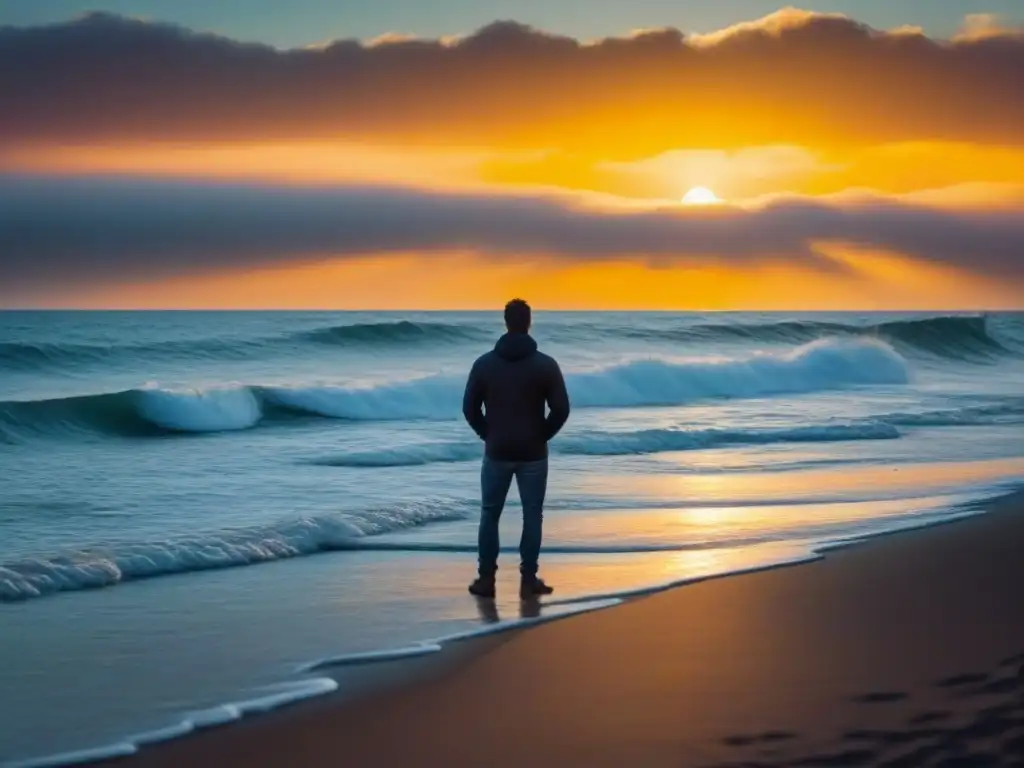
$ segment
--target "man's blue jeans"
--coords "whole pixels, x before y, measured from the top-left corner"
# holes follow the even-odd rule
[[[513,477],[516,479],[523,510],[523,525],[520,543],[520,571],[523,578],[536,577],[542,538],[543,507],[545,498],[548,472],[548,460],[521,462],[496,461],[485,457],[482,464],[481,479],[482,511],[478,537],[479,572],[482,577],[489,578],[495,576],[500,547],[499,536],[499,522]]]

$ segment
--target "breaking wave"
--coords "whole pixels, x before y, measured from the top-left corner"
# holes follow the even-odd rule
[[[177,433],[217,432],[250,428],[265,420],[279,420],[300,415],[364,421],[457,418],[460,411],[464,378],[439,375],[362,387],[326,386],[265,387],[243,386],[195,390],[138,389],[114,393],[48,400],[0,402],[0,438],[10,442],[41,434],[65,434],[83,431],[129,437]],[[884,342],[865,339],[824,339],[787,352],[734,358],[675,361],[660,359],[636,360],[597,370],[567,373],[566,380],[574,406],[617,408],[682,405],[701,400],[721,398],[747,398],[841,389],[859,385],[905,385],[910,377],[908,362]]]
[[[78,433],[87,433],[127,437],[155,436],[170,433],[198,433],[247,429],[258,423],[263,417],[263,407],[256,392],[245,387],[188,391],[179,391],[149,388],[112,393],[46,400],[0,402],[0,438],[12,442],[32,436],[47,435],[60,436]]]

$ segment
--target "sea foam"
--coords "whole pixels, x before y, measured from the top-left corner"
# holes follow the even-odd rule
[[[253,391],[245,387],[184,391],[149,388],[135,391],[137,414],[147,422],[168,431],[177,432],[213,432],[246,429],[255,425],[262,417],[261,405]]]
[[[432,502],[424,502],[342,515],[302,518],[266,526],[225,531],[204,536],[96,547],[0,563],[0,602],[24,600],[61,592],[111,586],[124,582],[180,573],[243,566],[322,552],[351,548],[362,538],[436,522],[464,519],[475,509],[475,505]]]

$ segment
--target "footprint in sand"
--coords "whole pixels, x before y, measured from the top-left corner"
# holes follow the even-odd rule
[[[810,768],[839,768],[873,765],[877,757],[874,751],[862,749],[850,750],[835,753],[815,755],[788,763],[789,766],[798,766]]]
[[[748,746],[754,743],[754,737],[739,735],[724,737],[722,741],[725,745],[733,747],[743,747]]]
[[[789,731],[769,731],[755,735],[747,735],[739,734],[725,737],[721,741],[728,746],[739,747],[744,747],[759,744],[776,744],[781,742],[793,740],[797,738],[797,734]]]
[[[853,701],[857,703],[867,704],[888,703],[904,700],[908,698],[908,694],[904,692],[873,692],[853,697]]]
[[[941,688],[952,688],[983,683],[989,679],[989,675],[982,673],[966,673],[942,679],[936,682],[935,686]]]
[[[869,742],[880,748],[886,749],[921,742],[929,741],[944,736],[947,732],[940,728],[916,728],[908,730],[855,730],[847,731],[843,736],[844,741],[861,742]]]
[[[1022,686],[1021,677],[1017,675],[1014,676],[996,679],[986,683],[975,690],[974,693],[978,695],[987,695],[1012,693]]]
[[[793,732],[783,731],[772,731],[761,734],[758,739],[764,743],[774,743],[792,740],[797,738],[797,734]]]
[[[1002,660],[998,666],[1002,667],[1010,666],[1015,667],[1021,667],[1024,663],[1024,653],[1021,653]],[[1023,667],[1021,671],[1024,671]]]
[[[943,710],[930,710],[913,716],[907,721],[911,725],[922,725],[947,720],[952,716],[951,712]]]

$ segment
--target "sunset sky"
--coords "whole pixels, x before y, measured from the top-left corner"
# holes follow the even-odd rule
[[[325,0],[283,3],[122,0],[89,15],[79,2],[13,0],[0,8],[0,306],[172,307],[485,308],[521,293],[543,308],[852,309],[972,309],[1024,307],[1024,9],[1019,2],[817,2],[801,10],[750,0],[707,2],[445,2],[379,1],[366,10]]]

